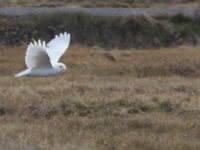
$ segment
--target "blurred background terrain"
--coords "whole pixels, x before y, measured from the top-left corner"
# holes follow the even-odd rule
[[[0,0],[0,133],[0,149],[9,150],[102,150],[130,150],[134,149],[145,150],[190,150],[200,149],[200,108],[200,44],[200,17],[199,0],[113,0],[88,0],[84,1],[78,0],[63,0],[59,1],[51,0],[25,0]],[[71,43],[68,50],[61,59],[67,66],[67,72],[59,76],[44,78],[14,78],[14,74],[25,68],[24,60],[26,48],[30,41],[40,39],[48,41],[57,34],[65,31],[71,33]],[[129,13],[119,13],[120,11]]]
[[[16,1],[2,1],[2,6],[8,6],[6,7],[0,7],[0,13],[1,17],[0,24],[0,43],[5,44],[15,44],[26,43],[30,40],[41,38],[45,39],[49,39],[56,34],[68,30],[72,35],[72,43],[76,43],[91,46],[97,45],[106,48],[111,48],[115,47],[120,48],[155,48],[178,45],[185,43],[192,45],[196,45],[199,41],[200,27],[199,28],[200,20],[199,0],[177,1],[155,1],[151,3],[144,1],[117,1],[113,0],[107,1],[63,1],[61,6],[55,5],[55,7],[49,7],[41,4],[40,7],[25,7],[28,6],[33,6],[42,3],[48,4],[58,2],[56,1]],[[142,6],[138,6],[125,8],[119,7],[111,7],[106,3],[115,4],[113,3],[142,4],[148,4],[148,7]],[[71,7],[78,4],[81,6],[86,2],[91,4],[95,3],[92,7]],[[100,7],[96,4],[97,2],[105,3],[105,6]],[[178,7],[183,4],[185,8]],[[157,3],[157,7],[153,5]],[[17,6],[15,7],[9,7],[10,6]]]
[[[0,0],[1,7],[2,6],[49,6],[53,7],[62,6],[75,6],[94,7],[136,7],[141,6],[145,7],[158,6],[190,6],[197,7],[194,5],[198,5],[199,4],[199,0],[58,0],[60,1],[56,0]]]

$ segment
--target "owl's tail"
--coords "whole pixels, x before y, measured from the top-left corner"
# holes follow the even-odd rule
[[[15,74],[15,77],[20,77],[29,75],[30,71],[28,68],[27,70],[25,70],[19,73]]]

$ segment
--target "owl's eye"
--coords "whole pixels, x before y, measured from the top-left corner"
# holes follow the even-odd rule
[[[59,66],[59,68],[64,68],[61,66]]]

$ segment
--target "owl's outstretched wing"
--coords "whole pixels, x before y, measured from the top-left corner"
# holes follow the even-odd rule
[[[64,54],[68,47],[70,42],[70,34],[65,32],[66,33],[61,33],[60,35],[56,35],[54,39],[53,39],[47,44],[46,51],[48,55],[50,58],[51,64],[54,65],[58,63],[58,61],[63,54]]]
[[[44,41],[42,43],[39,39],[38,42],[34,41],[34,42],[29,44],[27,48],[25,59],[25,63],[28,68],[41,68],[52,67],[51,63],[50,58],[47,53],[45,49],[46,47],[46,45]]]

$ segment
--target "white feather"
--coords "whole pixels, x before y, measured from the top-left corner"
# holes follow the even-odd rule
[[[54,65],[58,63],[58,61],[63,54],[64,54],[68,47],[70,42],[70,34],[67,34],[65,31],[64,35],[62,32],[60,35],[56,35],[55,38],[50,41],[47,45],[46,51],[48,54],[50,58],[51,64]]]
[[[50,59],[44,48],[41,46],[41,42],[39,39],[38,44],[35,40],[34,42],[34,46],[31,42],[28,46],[25,58],[25,62],[27,67],[30,68],[35,68],[50,67],[52,66],[50,60]]]

